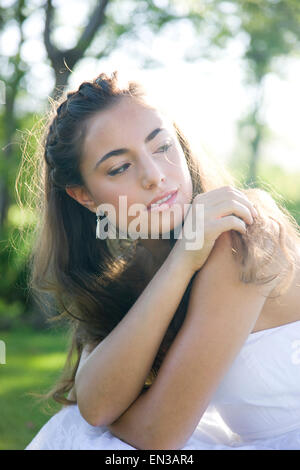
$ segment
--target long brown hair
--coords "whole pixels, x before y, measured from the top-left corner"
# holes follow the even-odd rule
[[[110,77],[102,72],[95,80],[83,82],[76,91],[72,91],[53,104],[34,160],[31,192],[35,194],[35,210],[38,215],[33,246],[31,250],[29,288],[42,309],[45,303],[45,293],[55,300],[59,315],[48,319],[52,322],[67,319],[71,340],[64,369],[58,382],[43,398],[51,398],[64,405],[76,403],[65,396],[73,387],[82,350],[86,346],[94,347],[110,333],[133,305],[150,280],[143,268],[148,255],[137,240],[102,240],[95,237],[96,215],[69,196],[65,190],[67,186],[83,185],[79,167],[82,146],[88,120],[94,113],[107,109],[126,94],[147,104],[147,91],[138,83],[131,80],[125,88],[119,88],[117,70]],[[174,129],[185,156],[193,184],[193,196],[226,185],[238,186],[254,203],[259,215],[256,223],[249,227],[246,236],[231,230],[233,250],[240,265],[240,277],[243,282],[267,283],[284,273],[275,293],[279,296],[289,288],[296,266],[296,248],[300,243],[299,227],[285,207],[274,200],[266,190],[257,188],[242,188],[227,171],[194,152],[177,124],[173,121]],[[149,386],[157,374],[164,357],[182,324],[187,310],[192,278],[161,344],[145,386]],[[278,267],[270,272],[267,268],[276,250],[280,252]],[[19,178],[26,162],[26,152],[24,152]],[[176,242],[170,237],[171,247]],[[274,230],[274,222],[278,227],[279,231]]]

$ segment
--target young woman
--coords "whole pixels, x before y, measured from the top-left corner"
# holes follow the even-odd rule
[[[72,341],[63,375],[48,396],[65,405],[42,428],[26,449],[300,449],[300,238],[297,224],[291,215],[276,203],[266,191],[257,188],[238,189],[231,178],[217,168],[213,172],[191,149],[179,128],[166,114],[152,104],[144,88],[135,82],[129,82],[128,87],[120,88],[116,71],[111,77],[101,74],[93,81],[81,83],[79,89],[62,98],[46,129],[37,177],[42,182],[40,222],[32,255],[31,286],[34,292],[54,292],[61,314],[58,318],[69,318]],[[139,237],[124,235],[137,214],[129,209],[136,203],[143,205],[144,224]],[[199,207],[203,208],[200,230],[203,236],[202,246],[187,249],[192,232],[190,221],[199,222]],[[99,237],[102,220],[117,231],[116,239]],[[104,209],[100,218],[98,208],[107,203],[117,210],[114,221]],[[206,420],[211,410],[216,410],[224,426]],[[124,210],[120,196],[125,197],[128,210]]]

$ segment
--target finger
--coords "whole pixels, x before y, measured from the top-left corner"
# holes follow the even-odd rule
[[[240,202],[245,204],[251,212],[252,216],[252,217],[256,218],[258,215],[253,203],[249,199],[246,194],[245,194],[241,191],[235,188],[233,188],[232,192],[234,195],[234,199],[236,199]]]
[[[240,219],[241,218],[235,216],[229,215],[216,220],[215,222],[217,229],[218,233],[220,234],[226,231],[233,230],[235,230],[239,232],[244,235],[247,233],[247,227],[244,221]]]
[[[194,203],[201,203],[205,205],[210,204],[208,205],[213,206],[219,204],[220,200],[231,200],[235,199],[242,204],[246,205],[250,211],[253,218],[257,218],[258,214],[254,206],[254,205],[244,193],[238,189],[231,186],[222,187],[202,193],[199,193],[195,198]]]
[[[227,200],[229,201],[224,201],[218,205],[214,206],[214,210],[216,214],[216,217],[222,217],[227,216],[232,214],[243,219],[245,223],[251,225],[254,221],[251,212],[248,206],[245,205],[244,201],[241,203],[236,200]]]

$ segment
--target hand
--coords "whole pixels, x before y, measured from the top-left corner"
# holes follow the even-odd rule
[[[182,238],[178,238],[174,248],[184,259],[185,264],[191,268],[193,272],[198,271],[203,266],[215,244],[216,239],[223,233],[232,230],[236,230],[243,234],[247,231],[247,224],[252,224],[257,214],[253,205],[244,193],[233,187],[229,186],[225,186],[217,189],[196,195],[185,217],[184,224],[181,233]],[[204,204],[204,225],[197,229],[203,231],[203,243],[202,247],[197,247],[196,243],[191,241],[195,236],[191,227],[199,225],[199,220],[197,221],[199,217],[198,204]],[[196,233],[196,238],[200,241],[200,234]],[[196,249],[187,248],[190,245],[196,247]]]

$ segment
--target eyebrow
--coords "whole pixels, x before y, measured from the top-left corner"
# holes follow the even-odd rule
[[[109,152],[103,156],[100,160],[98,160],[94,168],[95,171],[99,165],[103,162],[109,158],[113,156],[117,156],[122,155],[130,151],[128,150],[130,149],[122,148],[121,149],[117,149]],[[167,129],[163,128],[156,128],[146,137],[144,142],[147,143],[155,138],[158,133]]]

